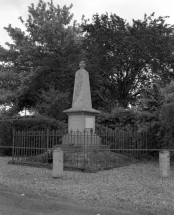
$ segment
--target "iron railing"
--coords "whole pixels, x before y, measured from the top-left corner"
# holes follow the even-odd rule
[[[25,164],[52,164],[52,153],[55,148],[62,148],[64,155],[64,167],[71,168],[87,169],[85,168],[96,169],[94,168],[101,169],[112,168],[126,164],[132,162],[141,157],[146,156],[148,147],[147,144],[147,132],[103,132],[93,133],[92,131],[88,132],[87,131],[81,132],[78,131],[69,133],[56,130],[48,130],[36,131],[28,130],[26,131],[13,131],[12,163]]]

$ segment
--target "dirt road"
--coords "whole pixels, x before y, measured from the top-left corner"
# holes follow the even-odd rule
[[[127,211],[123,210],[118,210],[111,208],[105,208],[99,207],[101,208],[88,207],[80,205],[76,205],[71,203],[65,202],[60,201],[56,199],[48,199],[35,196],[27,195],[28,194],[23,195],[19,192],[20,193],[14,193],[7,188],[2,186],[0,186],[0,215],[54,215],[106,215],[133,215],[133,214]],[[134,215],[136,215],[135,212]]]

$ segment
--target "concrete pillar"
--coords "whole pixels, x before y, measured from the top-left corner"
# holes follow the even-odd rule
[[[164,177],[168,177],[170,174],[170,152],[166,150],[163,150],[159,152],[159,162],[160,176]]]
[[[53,153],[53,174],[52,172],[53,178],[58,178],[63,176],[63,153],[62,149],[58,148],[54,150]]]

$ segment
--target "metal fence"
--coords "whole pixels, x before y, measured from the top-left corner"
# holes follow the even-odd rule
[[[99,132],[95,135],[92,131],[90,132],[78,132],[80,131],[68,133],[56,130],[50,131],[51,130],[37,131],[32,131],[30,130],[26,131],[13,131],[13,138],[12,159],[11,163],[24,164],[39,165],[52,166],[52,156],[54,148],[62,148],[64,155],[64,167],[67,168],[90,169],[103,169],[112,168],[124,165],[134,161],[147,155],[147,133],[145,132]]]

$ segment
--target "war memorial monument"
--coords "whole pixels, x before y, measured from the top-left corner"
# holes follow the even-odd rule
[[[68,145],[81,146],[82,148],[92,146],[96,146],[100,144],[100,137],[95,134],[95,116],[101,112],[92,108],[91,95],[89,79],[89,75],[87,71],[85,69],[85,62],[81,61],[79,65],[80,69],[76,72],[75,77],[74,91],[73,94],[72,108],[69,109],[64,111],[68,116],[68,134],[63,137],[63,145]]]

